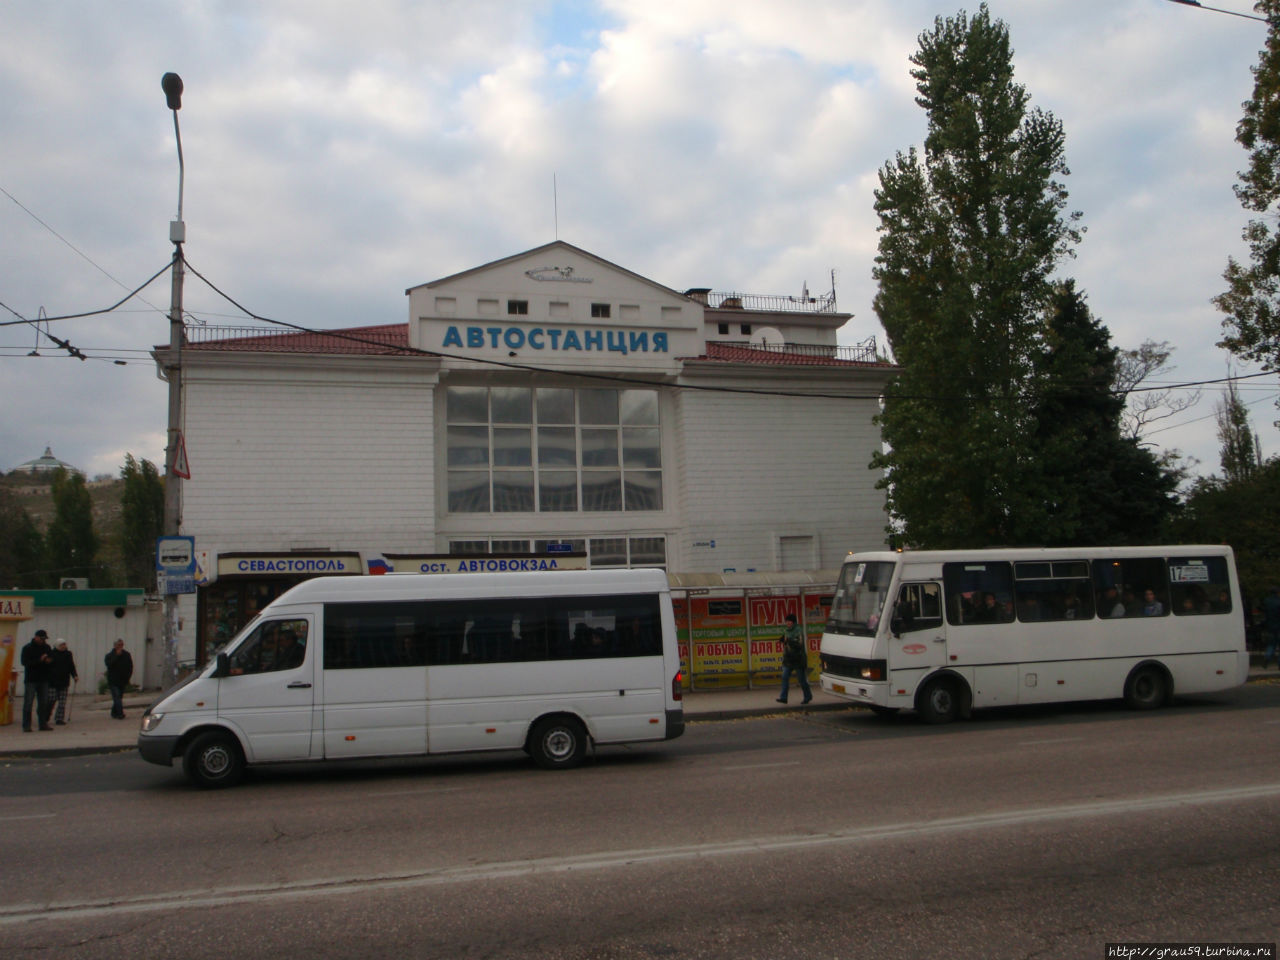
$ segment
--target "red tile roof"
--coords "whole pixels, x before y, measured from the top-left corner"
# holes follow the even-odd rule
[[[210,334],[222,334],[218,336],[201,337],[202,327],[187,327],[189,341],[183,348],[188,350],[291,353],[378,355],[415,353],[408,350],[408,324],[390,324],[322,331],[306,332],[282,328],[277,331],[257,332],[259,328],[240,328],[239,335],[227,335],[227,328],[208,329]]]

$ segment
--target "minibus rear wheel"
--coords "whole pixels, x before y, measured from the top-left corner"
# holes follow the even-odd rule
[[[1124,698],[1126,703],[1131,709],[1150,710],[1163,706],[1168,698],[1168,685],[1165,674],[1158,667],[1151,665],[1144,665],[1135,669],[1130,675],[1125,685]]]
[[[184,773],[199,786],[209,789],[226,788],[240,781],[244,767],[244,760],[238,743],[232,735],[218,731],[208,731],[194,738],[188,746],[183,757]]]
[[[535,762],[544,769],[566,769],[578,766],[585,756],[587,744],[586,731],[578,720],[572,717],[548,717],[539,721],[535,726],[530,737],[529,748]]]

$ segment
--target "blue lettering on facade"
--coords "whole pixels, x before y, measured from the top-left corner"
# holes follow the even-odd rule
[[[559,569],[558,560],[553,558],[512,558],[508,559],[476,559],[459,561],[458,572],[462,573],[550,571]]]
[[[239,572],[250,573],[337,573],[348,572],[345,561],[337,558],[271,558],[267,559],[243,559],[238,561],[237,568]]]
[[[548,347],[552,350],[605,351],[626,353],[668,353],[668,333],[659,332],[593,329],[587,330],[533,327],[527,331],[521,327],[482,327],[468,326],[465,330],[465,347],[470,348],[485,348],[517,350],[527,346],[539,351]],[[443,347],[464,347],[463,332],[456,326],[449,326],[443,338]]]
[[[420,564],[420,572],[425,574],[428,573],[444,573],[448,572],[448,565],[443,562],[425,562]]]

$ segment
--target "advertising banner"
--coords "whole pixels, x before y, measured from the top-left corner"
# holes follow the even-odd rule
[[[803,598],[805,614],[804,618],[810,674],[815,677],[819,659],[821,640],[825,627],[826,620],[829,615],[833,599],[832,592],[806,593]]]
[[[748,678],[747,623],[744,597],[694,597],[688,598],[692,672],[700,688],[720,686],[745,686]]]

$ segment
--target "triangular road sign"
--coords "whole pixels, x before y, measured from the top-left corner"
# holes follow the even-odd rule
[[[191,479],[190,469],[185,444],[185,440],[183,435],[180,431],[177,436],[177,442],[175,455],[172,472],[174,476],[184,479]]]

